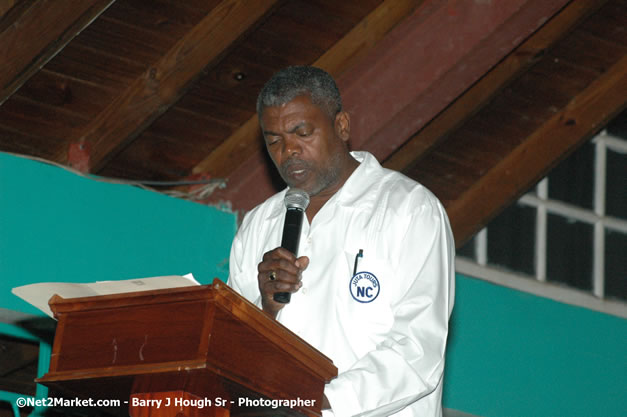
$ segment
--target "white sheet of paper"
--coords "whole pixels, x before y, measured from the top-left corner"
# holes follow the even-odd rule
[[[11,289],[14,294],[36,307],[52,318],[53,314],[49,307],[48,302],[55,293],[64,298],[72,298],[94,296],[121,293],[200,285],[195,279],[191,273],[183,276],[178,275],[132,279],[116,281],[103,281],[91,283],[77,283],[49,282],[30,284]]]

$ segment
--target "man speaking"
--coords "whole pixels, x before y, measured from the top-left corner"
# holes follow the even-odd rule
[[[447,215],[437,198],[420,184],[397,172],[382,168],[375,158],[367,152],[349,152],[350,118],[343,110],[339,90],[330,75],[315,67],[290,67],[275,74],[261,90],[257,103],[257,110],[267,150],[288,188],[265,201],[247,214],[234,240],[231,251],[229,285],[334,361],[340,374],[324,387],[323,416],[442,416],[442,382],[448,325],[454,297],[454,246]],[[288,211],[286,192],[303,196],[310,201],[299,206],[303,217],[296,251],[280,247]]]

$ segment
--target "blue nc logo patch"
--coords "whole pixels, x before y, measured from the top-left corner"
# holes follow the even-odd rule
[[[358,272],[351,278],[349,286],[350,292],[353,298],[360,303],[370,303],[376,299],[380,292],[380,285],[376,276],[369,272]]]

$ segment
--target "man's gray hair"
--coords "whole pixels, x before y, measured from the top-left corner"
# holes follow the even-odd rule
[[[334,80],[327,72],[319,68],[308,66],[292,66],[284,69],[274,74],[270,80],[265,84],[260,93],[257,100],[257,113],[261,119],[264,108],[279,106],[289,102],[298,96],[303,95],[309,95],[312,103],[318,106],[322,109],[334,120],[336,114],[342,110],[342,103],[340,93]]]

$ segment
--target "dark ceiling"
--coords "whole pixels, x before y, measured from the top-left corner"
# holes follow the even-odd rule
[[[6,0],[0,3],[0,150],[39,158],[91,174],[150,183],[159,190],[211,204],[224,201],[236,210],[247,210],[281,187],[265,155],[254,110],[257,92],[273,72],[290,64],[314,64],[330,71],[337,79],[352,120],[352,148],[371,151],[387,166],[401,171],[430,187],[446,205],[459,245],[625,107],[627,100],[627,1],[558,0],[462,1],[354,0],[262,0],[248,1],[226,0]],[[214,190],[217,181],[225,187]]]

